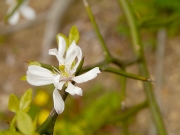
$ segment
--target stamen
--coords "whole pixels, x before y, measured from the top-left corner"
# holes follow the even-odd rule
[[[52,66],[55,70],[53,70],[55,73],[61,74],[61,73],[56,67]],[[57,72],[55,72],[55,71],[56,71]]]
[[[59,68],[60,70],[64,71],[65,67],[65,65],[60,65]]]

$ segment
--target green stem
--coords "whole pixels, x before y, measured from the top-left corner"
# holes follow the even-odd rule
[[[126,82],[126,77],[122,76],[120,76],[121,87],[120,94],[121,108],[123,111],[125,106],[126,90],[126,84],[127,80]],[[121,69],[124,71],[125,71],[125,68]]]
[[[127,120],[123,120],[122,123],[122,131],[123,135],[130,135],[128,125]]]
[[[22,4],[25,0],[19,0],[17,4],[11,12],[5,16],[4,20],[6,23],[9,19],[15,12]]]
[[[125,15],[130,28],[131,36],[132,43],[134,51],[136,55],[136,56],[140,58],[139,65],[140,72],[142,76],[144,76],[149,77],[148,68],[147,70],[146,62],[143,50],[143,46],[140,39],[140,33],[139,33],[136,20],[131,8],[129,1],[130,0],[118,0],[119,3],[122,8],[123,11]],[[158,106],[154,95],[153,90],[151,83],[145,82],[144,83],[144,90],[146,94],[151,113],[159,135],[166,135],[166,131],[165,128],[161,115],[160,111]]]
[[[129,109],[124,111],[118,115],[115,115],[117,116],[110,119],[109,120],[108,122],[110,123],[114,123],[114,122],[126,120],[130,117],[135,115],[136,114],[141,110],[146,108],[148,106],[148,102],[146,101],[143,102],[138,104]]]
[[[83,2],[89,17],[91,22],[93,26],[97,36],[100,42],[105,56],[107,60],[111,57],[109,56],[111,56],[109,51],[101,34],[97,24],[91,10],[86,0],[83,0]]]
[[[134,79],[140,80],[143,81],[148,81],[152,82],[153,81],[148,78],[138,75],[130,73],[124,72],[126,71],[121,70],[106,66],[106,67],[99,68],[102,70],[102,71],[114,73],[120,75]]]

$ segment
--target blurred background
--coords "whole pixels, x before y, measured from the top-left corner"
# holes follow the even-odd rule
[[[52,93],[54,86],[52,85],[37,87],[31,86],[25,81],[19,79],[26,74],[28,64],[24,61],[33,60],[54,65],[58,64],[55,58],[48,55],[48,50],[57,47],[55,36],[58,32],[67,35],[70,29],[74,24],[79,29],[80,35],[80,40],[79,44],[85,57],[85,61],[84,65],[90,65],[99,62],[104,59],[101,47],[90,22],[83,4],[81,0],[30,0],[29,4],[36,12],[36,19],[32,21],[28,21],[23,18],[19,20],[18,24],[11,26],[2,22],[5,16],[9,7],[4,0],[0,0],[0,93],[0,130],[9,128],[7,122],[12,120],[13,114],[9,112],[7,107],[9,95],[13,93],[19,96],[23,94],[28,88],[33,88],[33,103],[29,113],[33,118],[39,114],[38,122],[41,123],[45,120],[53,106]],[[180,111],[180,104],[179,100],[180,90],[180,75],[179,71],[180,67],[180,2],[179,0],[131,0],[132,7],[138,19],[139,30],[140,30],[147,62],[151,77],[151,79],[156,80],[153,84],[155,94],[161,110],[163,119],[165,123],[167,131],[169,135],[178,135],[180,131],[179,127],[180,119],[179,115]],[[96,79],[79,85],[83,90],[83,96],[67,96],[65,110],[58,118],[55,128],[55,134],[69,135],[73,134],[84,135],[121,135],[125,134],[123,128],[125,126],[129,128],[129,134],[136,135],[153,135],[154,128],[152,125],[152,120],[148,108],[140,110],[137,114],[130,117],[124,122],[114,117],[122,113],[120,99],[119,99],[121,88],[120,81],[120,77],[109,73],[101,73]],[[89,4],[95,17],[101,32],[109,49],[114,56],[121,60],[128,60],[134,58],[133,52],[129,36],[130,34],[125,18],[116,0],[88,0]],[[125,104],[125,110],[143,102],[146,99],[141,81],[131,79],[127,79],[127,86]],[[136,64],[127,68],[127,72],[138,74],[138,69]]]

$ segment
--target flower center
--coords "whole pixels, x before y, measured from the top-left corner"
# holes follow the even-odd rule
[[[59,74],[60,76],[60,80],[58,81],[62,81],[62,80],[67,82],[70,81],[73,76],[72,74],[71,76],[71,69],[69,69],[66,67],[64,66],[66,65],[60,65],[59,67],[59,71],[56,67],[53,66],[54,70],[53,70],[55,74]]]

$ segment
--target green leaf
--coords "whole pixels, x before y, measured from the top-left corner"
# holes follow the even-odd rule
[[[32,121],[29,115],[22,111],[19,111],[17,117],[17,126],[18,128],[23,134],[28,135],[32,135],[33,131],[33,126]]]
[[[75,41],[77,45],[78,42],[80,37],[79,32],[76,26],[73,26],[70,31],[69,34],[69,44],[70,44],[74,41]]]
[[[12,131],[16,131],[15,124],[17,117],[17,115],[15,115],[12,120],[10,124],[9,130],[10,129]]]
[[[13,112],[17,113],[17,112],[19,109],[19,102],[17,98],[14,94],[11,94],[9,98],[8,109]]]
[[[22,81],[26,81],[27,80],[26,75],[23,76],[19,79]]]
[[[58,36],[61,36],[65,39],[66,43],[66,51],[69,46],[69,43],[68,38],[63,34],[59,33],[56,35],[56,39],[59,46],[59,41]]]
[[[23,95],[20,100],[20,109],[23,110],[27,110],[25,109],[29,108],[30,103],[32,98],[32,89],[28,89]]]

